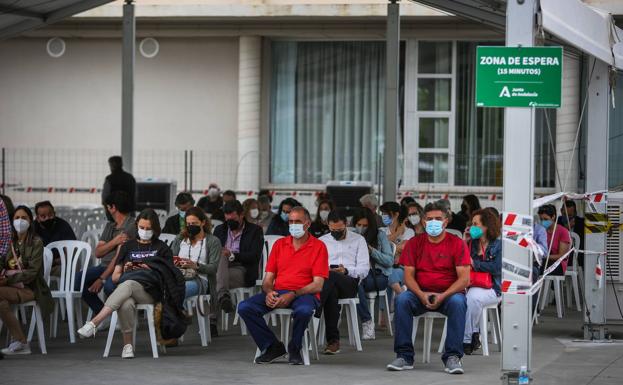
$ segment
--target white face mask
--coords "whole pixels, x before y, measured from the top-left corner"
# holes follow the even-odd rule
[[[18,234],[22,234],[27,231],[30,225],[28,221],[24,219],[18,218],[13,221],[13,225],[15,229]]]
[[[327,221],[327,219],[329,215],[330,211],[326,210],[321,210],[319,213],[319,215],[322,221]]]
[[[420,216],[416,214],[412,214],[414,215],[409,215],[408,220],[409,218],[410,223],[415,226],[416,225],[420,223]]]
[[[144,241],[151,240],[153,235],[153,230],[147,230],[138,228],[138,235],[140,239]]]
[[[249,213],[251,218],[254,219],[258,218],[259,214],[259,210],[257,209],[251,209]]]

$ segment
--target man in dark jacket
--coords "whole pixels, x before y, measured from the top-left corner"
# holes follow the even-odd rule
[[[102,192],[102,204],[105,205],[106,197],[116,191],[123,191],[127,193],[130,198],[130,212],[135,211],[136,199],[136,182],[134,177],[129,173],[124,171],[123,168],[122,158],[119,156],[113,156],[108,159],[111,172],[105,179],[105,180]]]
[[[260,226],[247,222],[244,218],[242,204],[238,201],[225,203],[223,208],[225,223],[216,227],[213,233],[220,241],[223,248],[217,272],[217,294],[219,303],[224,310],[231,309],[231,300],[229,296],[229,289],[241,287],[254,287],[259,276],[259,266],[262,256],[264,241],[263,232]]]
[[[164,233],[179,235],[181,231],[185,229],[186,225],[185,218],[186,209],[187,210],[194,206],[195,202],[191,194],[186,192],[182,192],[177,195],[175,201],[175,205],[178,209],[178,213],[170,217],[166,220],[165,225],[162,231]]]
[[[56,217],[54,208],[50,201],[37,202],[35,206],[36,221],[34,223],[34,228],[36,233],[42,239],[44,247],[55,241],[76,240],[76,236],[69,223],[60,217]],[[60,276],[61,270],[61,264],[59,250],[53,249],[53,266],[51,272],[51,276]]]

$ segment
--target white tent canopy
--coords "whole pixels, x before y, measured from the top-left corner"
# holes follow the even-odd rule
[[[547,32],[561,40],[623,71],[623,31],[614,25],[611,15],[596,9],[578,0],[540,0],[541,27]],[[506,0],[410,0],[486,24],[498,29],[505,29]]]

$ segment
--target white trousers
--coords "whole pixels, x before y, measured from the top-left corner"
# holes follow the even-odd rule
[[[482,314],[482,310],[484,307],[499,303],[502,297],[498,297],[493,289],[485,289],[477,287],[472,287],[468,289],[466,296],[467,304],[466,321],[464,335],[464,343],[471,343],[473,333],[480,332],[480,323]]]

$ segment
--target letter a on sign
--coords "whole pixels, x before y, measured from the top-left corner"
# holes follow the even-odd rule
[[[505,97],[510,98],[511,96],[511,95],[507,86],[504,86],[499,96],[500,97]]]

